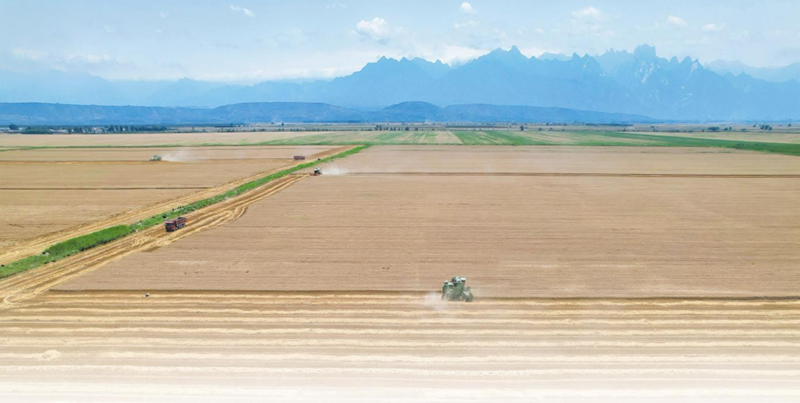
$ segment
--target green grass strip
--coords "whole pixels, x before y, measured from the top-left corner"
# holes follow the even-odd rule
[[[267,183],[301,170],[323,163],[346,157],[359,152],[368,147],[363,145],[332,156],[298,165],[248,182],[222,194],[194,202],[154,216],[131,225],[118,225],[80,236],[52,245],[40,254],[20,259],[0,268],[0,279],[38,267],[95,247],[108,243],[144,229],[163,224],[164,220],[177,217],[223,201],[259,187]]]

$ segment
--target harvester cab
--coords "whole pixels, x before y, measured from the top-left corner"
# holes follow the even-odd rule
[[[449,301],[459,301],[472,302],[474,297],[469,286],[465,285],[467,278],[455,276],[450,280],[444,282],[442,289],[442,299]]]

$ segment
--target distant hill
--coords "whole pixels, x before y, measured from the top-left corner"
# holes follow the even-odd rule
[[[574,110],[561,108],[544,108],[525,106],[511,106],[476,104],[455,105],[444,108],[425,102],[407,102],[389,106],[377,111],[361,111],[323,103],[283,102],[268,103],[243,103],[211,108],[112,106],[54,104],[40,103],[0,103],[0,125],[16,124],[24,125],[151,125],[257,123],[283,122],[300,123],[389,122],[411,123],[416,122],[543,122],[566,123],[641,123],[654,121],[646,116]]]
[[[788,79],[800,76],[798,64],[779,69],[760,70],[733,63],[716,63],[713,71],[692,58],[659,58],[654,47],[641,45],[632,52],[611,50],[601,55],[591,56],[545,54],[538,58],[525,56],[515,46],[508,50],[498,49],[458,67],[417,58],[396,60],[384,57],[352,74],[334,79],[298,83],[294,82],[271,81],[250,85],[235,85],[183,80],[175,82],[111,82],[93,76],[55,72],[45,74],[0,72],[0,102],[17,102],[26,101],[110,105],[132,105],[202,107],[208,108],[245,103],[282,102],[322,103],[350,108],[349,118],[360,119],[358,110],[377,110],[406,102],[419,101],[439,106],[472,104],[493,105],[514,105],[648,116],[664,120],[692,121],[735,120],[800,120],[800,82]],[[413,116],[423,111],[396,110]],[[297,118],[312,119],[301,114]]]
[[[800,81],[800,63],[794,63],[786,66],[778,67],[754,67],[735,61],[728,61],[718,60],[708,64],[707,67],[711,70],[719,74],[724,75],[730,74],[736,76],[741,74],[745,74],[757,79],[774,82],[783,82],[793,80]]]

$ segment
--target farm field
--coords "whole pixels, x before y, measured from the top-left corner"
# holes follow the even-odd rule
[[[800,277],[794,270],[800,260],[800,217],[795,213],[800,187],[795,157],[735,152],[706,155],[717,164],[715,175],[701,175],[708,160],[694,157],[695,150],[668,149],[659,157],[659,149],[606,149],[596,152],[586,149],[455,148],[418,149],[376,147],[322,168],[328,174],[303,181],[270,198],[250,206],[244,218],[169,245],[120,260],[60,285],[61,290],[188,290],[351,291],[356,290],[431,291],[452,275],[467,276],[480,297],[746,297],[797,295]],[[544,160],[542,165],[522,163],[514,175],[504,163],[527,151],[529,160]],[[416,165],[416,172],[384,172],[395,164]],[[502,175],[479,168],[493,162],[500,164]],[[677,175],[664,172],[670,160],[682,167]],[[595,173],[612,173],[595,176],[582,161],[592,161]],[[472,161],[479,171],[459,172]],[[758,172],[758,166],[775,166],[776,171]],[[558,159],[562,163],[550,171],[544,169]],[[747,176],[749,166],[757,176]],[[547,153],[562,153],[557,159]]]
[[[206,132],[202,133],[147,133],[125,134],[104,134],[100,135],[86,134],[59,134],[37,135],[0,135],[0,147],[10,148],[15,147],[117,147],[123,146],[140,147],[150,147],[162,145],[193,146],[198,146],[206,144],[226,144],[230,145],[249,144],[284,138],[291,138],[311,134],[317,134],[321,132]]]
[[[763,132],[741,132],[737,131],[725,132],[691,132],[687,133],[677,132],[655,132],[643,131],[639,133],[649,135],[682,137],[691,138],[709,139],[724,140],[735,140],[759,142],[779,143],[800,144],[800,132],[781,132],[777,131]]]
[[[476,401],[706,401],[797,400],[800,394],[800,305],[796,289],[800,289],[800,217],[795,211],[800,195],[800,157],[716,148],[405,145],[375,147],[322,166],[322,177],[298,171],[242,195],[188,214],[189,226],[171,234],[156,226],[51,264],[0,280],[0,357],[0,398],[21,401],[68,395],[83,402],[98,397],[140,401],[264,400],[265,396],[277,401],[453,401],[453,388]],[[441,303],[438,292],[443,280],[455,275],[466,276],[477,297],[474,303]],[[191,164],[210,166],[227,163],[227,153],[208,149],[209,157]],[[132,166],[142,149],[118,151]],[[31,159],[47,159],[51,150],[29,150]],[[103,159],[81,154],[87,166]]]
[[[421,293],[282,293],[153,291],[148,299],[140,292],[48,292],[0,314],[3,350],[0,365],[0,398],[8,401],[45,400],[67,395],[78,401],[169,401],[192,402],[212,400],[260,401],[452,401],[453,388],[468,401],[591,401],[595,402],[748,401],[792,402],[800,398],[800,312],[797,301],[554,299],[479,299],[471,304],[441,304]]]
[[[654,147],[575,147],[541,146],[490,147],[470,146],[453,147],[447,146],[386,146],[370,148],[370,150],[337,162],[331,169],[333,173],[357,174],[412,173],[563,174],[575,173],[586,174],[679,175],[800,175],[800,158],[789,156],[714,148]]]
[[[296,154],[310,155],[328,151],[330,147],[207,147],[195,149],[155,149],[151,148],[131,149],[61,149],[15,150],[0,153],[0,168],[4,172],[0,182],[0,209],[5,212],[0,217],[0,250],[8,248],[15,242],[65,230],[74,226],[149,207],[171,200],[179,201],[204,194],[218,186],[244,177],[275,170],[293,163],[292,156]],[[149,162],[150,157],[159,152],[166,160],[159,162]]]

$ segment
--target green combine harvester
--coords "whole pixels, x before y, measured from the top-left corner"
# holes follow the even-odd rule
[[[163,158],[159,155],[155,155],[149,160],[152,161],[161,161],[162,159]]]
[[[442,288],[442,300],[453,301],[459,301],[472,302],[474,297],[469,286],[465,285],[467,278],[455,276],[449,281],[445,281]]]

